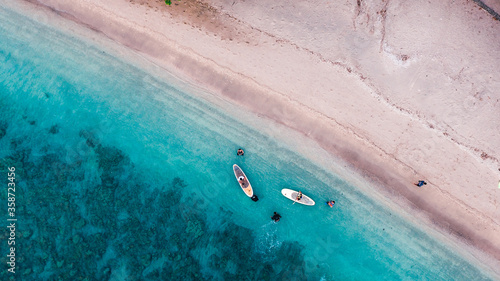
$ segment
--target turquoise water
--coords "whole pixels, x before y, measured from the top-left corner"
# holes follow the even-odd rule
[[[163,81],[83,40],[39,24],[6,8],[0,8],[0,162],[4,176],[8,167],[16,167],[17,261],[16,274],[0,270],[0,280],[490,280],[489,276],[433,238],[374,201],[336,175],[326,172],[272,138],[227,114],[223,110],[179,89],[177,80]],[[241,192],[232,172],[233,163],[239,164],[248,176],[260,201],[253,202]],[[301,190],[318,202],[314,207],[301,206],[281,196],[280,191],[284,187]],[[8,231],[0,234],[1,263],[6,264]],[[283,215],[280,223],[273,223],[270,218],[274,210]],[[323,203],[329,198],[338,202],[332,210]],[[245,149],[245,157],[235,156],[238,146]],[[6,193],[1,192],[1,201],[7,202]],[[8,216],[2,211],[5,224]]]

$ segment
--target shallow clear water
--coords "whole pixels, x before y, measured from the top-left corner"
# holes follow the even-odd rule
[[[337,176],[326,172],[252,126],[225,114],[223,110],[176,88],[174,84],[181,81],[160,81],[148,73],[112,56],[89,42],[62,33],[53,28],[40,26],[29,19],[3,7],[0,12],[0,161],[2,171],[11,166],[16,167],[17,261],[16,280],[167,280],[488,280],[488,276],[436,240],[363,194]],[[241,191],[232,172],[234,162],[244,169],[260,200],[254,203]],[[285,188],[299,189],[317,201],[316,207],[297,205],[280,195],[280,189]],[[3,265],[6,261],[8,233],[0,233]],[[274,210],[283,216],[279,223],[270,222]],[[13,274],[2,270],[0,280],[13,280]],[[335,208],[325,206],[326,199],[336,199]],[[235,156],[238,146],[245,149],[245,157]],[[7,201],[6,194],[1,192],[2,203]]]

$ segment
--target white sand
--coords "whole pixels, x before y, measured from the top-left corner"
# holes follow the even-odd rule
[[[500,190],[497,186],[500,174],[500,104],[500,23],[471,1],[384,1],[380,0],[346,1],[263,1],[257,5],[252,1],[214,0],[205,2],[181,0],[168,7],[163,1],[87,0],[40,0],[39,2],[78,21],[143,54],[156,63],[190,79],[221,97],[300,132],[317,142],[334,157],[340,157],[377,186],[380,193],[386,196],[422,221],[437,227],[442,232],[482,251],[489,257],[487,264],[499,273],[500,266]],[[411,184],[423,178],[430,184],[420,189]],[[498,9],[498,2],[489,0],[491,8]]]

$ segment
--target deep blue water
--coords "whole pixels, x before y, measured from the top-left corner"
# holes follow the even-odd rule
[[[16,274],[0,270],[0,280],[383,280],[489,280],[488,276],[437,240],[371,199],[336,175],[327,172],[254,127],[226,114],[224,110],[178,88],[179,80],[161,80],[88,41],[40,24],[8,8],[0,8],[0,165],[6,188],[8,167],[16,168],[16,254]],[[247,174],[260,200],[254,203],[243,194],[232,173],[233,163],[239,164]],[[284,187],[301,190],[318,202],[314,207],[301,206],[281,196],[280,191]],[[8,231],[0,237],[1,263],[6,265]],[[273,210],[284,216],[278,224],[270,221]],[[335,199],[338,203],[331,209],[323,203],[328,199]],[[239,146],[245,149],[245,157],[238,157],[234,154]],[[7,195],[2,191],[0,200],[7,203]],[[3,221],[7,225],[7,214],[3,211]]]

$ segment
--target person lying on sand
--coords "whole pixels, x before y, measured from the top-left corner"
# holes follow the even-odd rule
[[[421,187],[422,187],[422,186],[427,184],[425,181],[421,180],[419,181],[417,182],[419,183],[415,183],[416,186]]]

